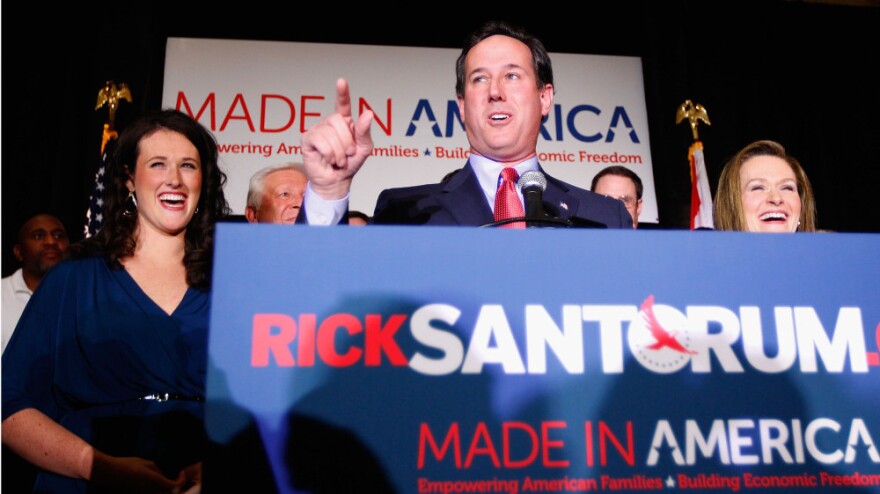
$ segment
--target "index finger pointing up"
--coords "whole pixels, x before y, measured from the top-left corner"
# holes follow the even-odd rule
[[[348,84],[344,77],[337,80],[336,88],[337,92],[336,97],[336,112],[346,119],[350,121],[352,116],[350,94]]]

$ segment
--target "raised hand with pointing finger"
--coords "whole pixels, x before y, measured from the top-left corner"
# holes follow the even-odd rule
[[[352,116],[352,108],[348,82],[344,79],[338,79],[336,85],[336,95],[335,112],[325,118],[302,134],[302,150],[303,160],[311,189],[325,200],[334,200],[346,197],[350,190],[352,179],[370,154],[373,148],[371,133],[372,111],[368,110],[361,114],[355,122]]]

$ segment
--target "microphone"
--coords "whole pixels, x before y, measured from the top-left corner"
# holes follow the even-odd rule
[[[532,170],[522,174],[517,183],[517,185],[521,191],[524,198],[525,208],[525,215],[527,220],[543,220],[546,215],[543,207],[542,198],[543,191],[546,189],[547,182],[545,176],[540,171]]]

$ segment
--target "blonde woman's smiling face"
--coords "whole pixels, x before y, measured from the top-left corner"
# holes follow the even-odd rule
[[[740,181],[743,212],[745,216],[748,232],[793,232],[797,230],[801,211],[801,202],[795,174],[790,165],[781,158],[773,156],[756,156],[744,162],[740,170]]]

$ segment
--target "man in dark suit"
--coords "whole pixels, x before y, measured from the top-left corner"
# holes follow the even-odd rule
[[[379,196],[373,218],[374,224],[419,224],[480,226],[496,221],[493,211],[501,170],[512,166],[519,176],[534,170],[543,172],[538,164],[536,148],[542,119],[553,107],[554,90],[551,61],[541,41],[518,28],[499,22],[489,22],[471,35],[456,63],[456,91],[458,107],[464,122],[470,148],[469,160],[460,172],[441,183],[384,190]],[[303,134],[302,143],[303,159],[309,179],[304,202],[305,214],[301,214],[297,222],[316,224],[345,223],[351,181],[373,149],[370,127],[373,116],[371,111],[364,111],[356,121],[352,118],[349,88],[345,79],[337,81],[336,111]],[[547,185],[542,201],[548,214],[570,224],[617,228],[632,228],[632,218],[621,202],[571,185],[547,176]]]

